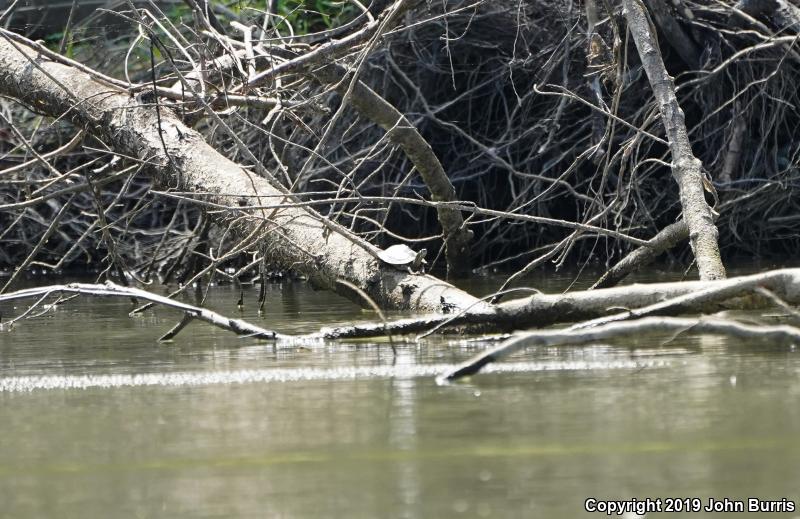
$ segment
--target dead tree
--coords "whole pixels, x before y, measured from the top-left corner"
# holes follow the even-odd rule
[[[686,127],[683,112],[678,102],[673,81],[665,68],[656,37],[646,9],[641,0],[625,0],[624,5],[626,18],[644,68],[658,102],[662,121],[668,136],[672,158],[672,167],[673,175],[679,187],[684,220],[688,226],[690,242],[696,259],[701,279],[708,280],[725,278],[725,271],[721,258],[717,241],[718,235],[711,209],[705,200],[704,189],[705,173],[701,162],[693,154]]]

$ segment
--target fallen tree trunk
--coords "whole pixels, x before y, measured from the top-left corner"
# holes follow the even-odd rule
[[[528,324],[535,324],[528,320],[535,316],[536,325],[540,326],[598,318],[621,310],[641,308],[675,299],[675,304],[662,307],[656,315],[676,315],[689,312],[711,312],[728,309],[744,309],[763,308],[768,305],[764,297],[752,294],[756,287],[766,287],[790,304],[800,304],[800,269],[783,269],[722,280],[675,282],[640,284],[559,294],[537,294],[527,298],[509,301],[498,307],[497,312],[505,315],[501,318],[509,320],[515,317]]]
[[[303,274],[316,286],[337,291],[354,300],[363,302],[362,296],[336,281],[343,279],[358,287],[381,307],[422,312],[440,312],[444,306],[461,309],[481,304],[474,297],[432,276],[408,273],[379,261],[370,245],[338,226],[333,225],[310,208],[288,207],[270,211],[252,208],[271,200],[292,199],[285,191],[224,157],[208,145],[199,133],[186,126],[168,109],[145,105],[121,88],[101,82],[92,75],[69,66],[45,59],[29,46],[0,38],[0,94],[17,99],[35,111],[51,117],[63,117],[105,142],[117,153],[143,162],[155,185],[201,194],[204,201],[220,209],[211,214],[217,222],[231,227],[239,236],[262,241],[272,262],[277,266]]]

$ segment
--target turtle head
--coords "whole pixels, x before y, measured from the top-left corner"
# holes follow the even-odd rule
[[[427,254],[427,249],[422,248],[417,252],[413,262],[413,268],[416,269],[420,268],[422,265],[426,264],[425,258]]]

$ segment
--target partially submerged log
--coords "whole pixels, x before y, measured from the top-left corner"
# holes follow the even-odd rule
[[[393,334],[426,334],[432,329],[456,329],[469,332],[511,332],[523,329],[594,320],[589,325],[653,316],[671,316],[734,310],[762,309],[774,306],[774,299],[766,296],[759,291],[765,288],[782,301],[792,305],[800,305],[800,269],[781,269],[751,275],[712,281],[692,281],[638,284],[609,288],[551,294],[540,293],[491,306],[481,306],[449,315],[429,316],[391,321],[387,323],[368,323],[326,329],[317,334],[322,338],[362,338]]]

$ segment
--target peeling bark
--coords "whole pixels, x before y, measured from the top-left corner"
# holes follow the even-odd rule
[[[38,112],[53,117],[63,117],[103,140],[117,152],[145,162],[155,185],[202,194],[203,202],[220,207],[212,216],[221,224],[229,225],[242,237],[259,237],[275,265],[305,274],[315,286],[338,291],[360,303],[360,296],[345,289],[336,280],[343,279],[363,289],[380,307],[425,312],[440,312],[444,307],[462,309],[475,305],[482,306],[474,297],[432,276],[407,273],[379,261],[366,242],[329,222],[313,210],[299,207],[285,207],[269,210],[257,207],[292,198],[286,192],[224,157],[208,145],[200,134],[185,125],[168,109],[162,107],[160,129],[155,107],[143,105],[122,89],[99,82],[90,75],[72,67],[43,59],[32,48],[0,38],[0,94],[16,98]]]
[[[640,0],[624,0],[625,15],[642,63],[659,106],[661,117],[669,141],[672,158],[672,171],[679,188],[683,217],[688,227],[691,246],[695,256],[701,280],[721,279],[725,277],[725,271],[720,255],[718,243],[718,233],[711,210],[705,200],[703,184],[704,174],[701,161],[694,156],[688,136],[683,112],[679,105],[676,95],[673,80],[667,72],[645,8]]]

